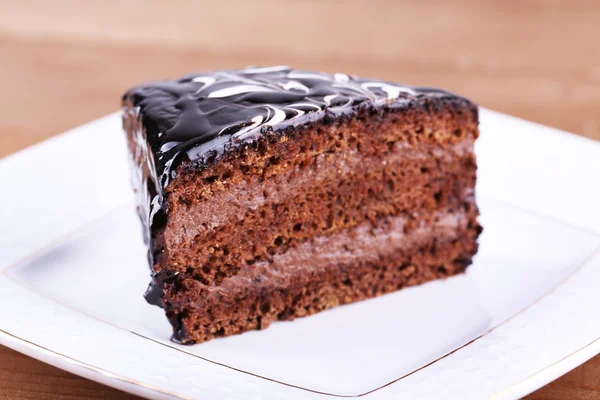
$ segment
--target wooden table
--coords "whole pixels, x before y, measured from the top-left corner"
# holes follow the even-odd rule
[[[74,0],[36,1],[0,1],[0,157],[118,109],[120,95],[128,86],[142,81],[175,76],[195,70],[252,65],[287,64],[306,68],[353,73],[416,84],[444,87],[472,98],[483,106],[600,140],[600,2],[596,0],[528,0],[496,1],[458,0],[444,4],[418,1],[360,0],[333,1],[293,0],[284,3],[277,0],[199,2],[184,0],[148,9],[149,2],[141,0],[84,2]],[[130,398],[130,396],[53,368],[0,346],[0,399]],[[532,395],[529,399],[600,399],[600,355]]]

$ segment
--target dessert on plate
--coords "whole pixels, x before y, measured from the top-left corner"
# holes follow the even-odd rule
[[[408,86],[345,75],[298,70],[285,67],[264,67],[191,74],[179,79],[145,84],[132,88],[123,97],[123,121],[132,160],[134,189],[148,247],[152,278],[146,297],[149,302],[163,307],[174,330],[173,338],[183,343],[197,343],[254,329],[264,329],[275,321],[292,319],[463,272],[476,252],[480,228],[474,193],[477,172],[473,145],[478,135],[478,108],[470,101],[441,90]]]

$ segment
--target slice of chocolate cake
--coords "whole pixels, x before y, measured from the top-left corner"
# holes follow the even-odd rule
[[[340,74],[334,75],[276,67],[194,74],[176,80],[146,84],[129,90],[123,98],[123,117],[134,168],[133,180],[148,247],[153,279],[145,298],[151,303],[162,306],[174,328],[174,339],[184,343],[195,343],[268,326],[275,320],[288,320],[465,271],[476,251],[480,229],[474,194],[476,165],[473,147],[478,134],[478,110],[472,102],[440,90],[410,87]]]

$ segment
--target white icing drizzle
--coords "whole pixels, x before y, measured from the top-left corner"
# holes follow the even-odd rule
[[[230,97],[238,94],[256,92],[276,92],[272,89],[264,86],[250,85],[242,85],[238,86],[234,86],[212,92],[209,93],[207,97],[210,98],[219,98]]]
[[[285,90],[292,90],[297,89],[295,90],[300,90],[306,93],[309,93],[310,89],[304,85],[299,82],[295,81],[290,81],[283,83],[279,83],[280,86]]]
[[[239,73],[244,74],[253,74],[268,73],[284,71],[288,70],[289,68],[288,66],[280,65],[281,66],[263,67],[248,67],[239,71]]]
[[[284,121],[286,118],[286,114],[283,110],[273,107],[268,106],[274,113],[272,117],[266,122],[265,121],[265,125],[271,126],[275,126],[280,123]]]

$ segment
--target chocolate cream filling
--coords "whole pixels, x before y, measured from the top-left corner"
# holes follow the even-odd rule
[[[227,293],[233,295],[252,285],[259,289],[265,287],[272,289],[286,287],[290,279],[298,275],[310,276],[311,273],[333,267],[348,266],[364,263],[376,263],[379,258],[408,251],[434,239],[441,243],[455,240],[467,227],[469,220],[465,212],[456,212],[438,216],[437,222],[425,224],[407,234],[404,233],[404,226],[407,221],[406,217],[398,216],[385,217],[375,224],[369,221],[334,235],[317,237],[283,253],[274,255],[271,259],[243,266],[237,275],[223,280],[220,285],[207,287],[210,293]]]

